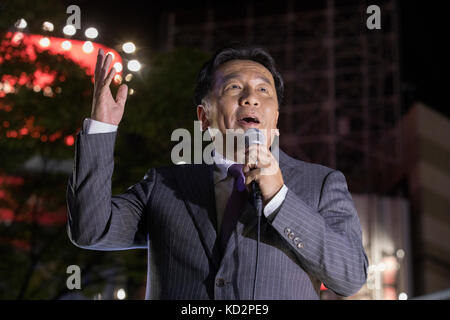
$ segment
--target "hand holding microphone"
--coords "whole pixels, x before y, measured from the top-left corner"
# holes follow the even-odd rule
[[[277,194],[284,184],[283,177],[277,161],[270,151],[265,142],[265,137],[259,129],[251,128],[245,132],[245,145],[246,149],[245,156],[245,163],[243,168],[243,172],[245,176],[245,183],[247,186],[252,185],[252,182],[258,185],[262,196],[263,203],[266,204]]]

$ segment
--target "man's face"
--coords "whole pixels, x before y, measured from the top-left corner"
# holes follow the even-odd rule
[[[269,71],[262,65],[256,62],[249,60],[232,60],[218,67],[215,73],[213,86],[207,98],[210,106],[209,110],[200,105],[197,110],[199,119],[202,123],[204,130],[208,127],[218,129],[222,134],[226,134],[226,129],[242,129],[244,132],[251,128],[257,128],[266,134],[266,140],[270,146],[272,139],[271,133],[275,132],[279,115],[277,95],[273,77]]]

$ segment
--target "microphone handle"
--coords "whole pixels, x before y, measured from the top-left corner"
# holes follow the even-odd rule
[[[258,217],[262,215],[262,195],[258,184],[255,180],[251,182],[254,205],[255,206]]]
[[[260,223],[262,214],[263,206],[262,195],[259,186],[256,182],[257,181],[253,181],[251,182],[253,197],[254,204],[257,214],[257,237],[256,258],[255,269],[253,287],[253,300],[255,300],[256,294],[257,279],[259,259],[260,232]]]

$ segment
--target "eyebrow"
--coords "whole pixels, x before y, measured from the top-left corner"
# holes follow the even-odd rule
[[[229,74],[223,77],[223,79],[222,83],[225,83],[232,79],[237,78],[241,78],[240,73],[236,72]],[[272,85],[271,81],[266,77],[261,75],[259,76],[258,76],[255,78],[261,80],[269,85]]]

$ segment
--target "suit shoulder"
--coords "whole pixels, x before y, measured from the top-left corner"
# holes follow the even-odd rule
[[[323,188],[328,176],[333,172],[336,172],[336,170],[323,165],[293,158],[288,156],[280,156],[280,166],[283,172],[287,187],[291,190],[306,203],[313,208],[318,208],[319,203]]]
[[[302,173],[302,175],[305,175],[320,178],[324,178],[333,171],[338,171],[334,169],[321,164],[306,161],[298,159],[291,157],[284,153],[282,156],[280,153],[280,162],[289,167],[297,171]]]

